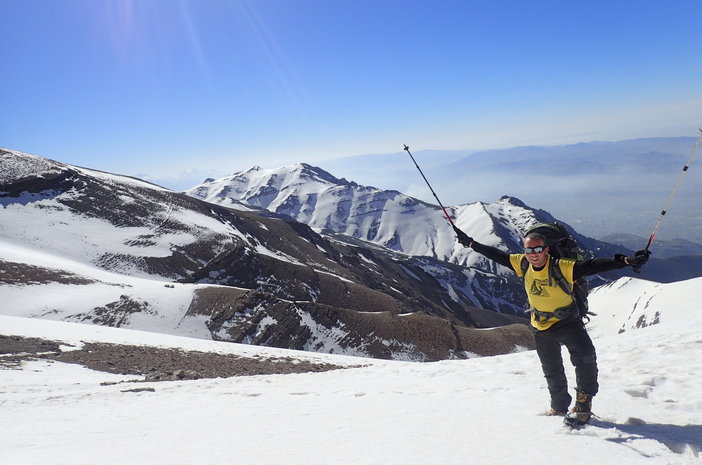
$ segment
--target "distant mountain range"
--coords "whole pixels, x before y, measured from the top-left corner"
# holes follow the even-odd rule
[[[699,134],[692,137],[647,138],[608,142],[593,142],[556,146],[529,146],[480,151],[456,151],[412,150],[413,154],[445,205],[460,205],[478,201],[491,202],[505,195],[519,198],[529,205],[536,206],[571,224],[582,234],[601,239],[610,234],[628,233],[647,238],[656,222],[658,216],[693,148]],[[319,166],[331,172],[340,174],[361,184],[372,185],[385,190],[396,190],[413,197],[433,202],[432,195],[406,153],[401,152],[402,143],[398,143],[398,152],[393,154],[358,156],[320,162]],[[691,165],[658,234],[658,240],[675,240],[679,238],[702,244],[702,204],[698,200],[702,187],[702,162],[699,158]],[[642,248],[645,241],[633,248]],[[399,141],[412,145],[412,141]]]
[[[667,258],[685,256],[693,256],[702,254],[702,244],[682,239],[667,240],[663,239],[655,239],[652,248],[654,253],[657,258]],[[630,249],[640,249],[642,245],[647,243],[648,239],[641,236],[637,236],[632,234],[621,233],[619,234],[610,234],[603,237],[602,240],[614,244],[618,244]]]

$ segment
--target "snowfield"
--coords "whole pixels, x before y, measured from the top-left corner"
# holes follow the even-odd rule
[[[663,285],[625,278],[593,294],[592,306],[597,315],[590,324],[599,356],[601,390],[592,407],[599,418],[584,430],[572,431],[564,427],[560,418],[542,416],[548,407],[548,396],[535,351],[493,357],[429,363],[386,361],[265,348],[138,331],[0,315],[0,334],[52,339],[75,345],[92,341],[249,355],[274,355],[350,367],[326,372],[124,384],[136,376],[105,373],[70,364],[40,360],[23,362],[20,368],[0,367],[0,447],[3,465],[53,464],[222,464],[227,463],[278,464],[515,464],[524,465],[563,462],[570,464],[702,464],[702,383],[699,372],[702,355],[701,314],[694,298],[700,291],[702,279]],[[620,329],[644,304],[631,311],[631,300],[655,289],[660,291],[647,308],[659,312],[658,323],[645,327]],[[136,386],[153,390],[132,390]],[[570,380],[573,369],[567,364]]]

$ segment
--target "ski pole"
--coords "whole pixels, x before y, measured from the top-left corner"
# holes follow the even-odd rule
[[[425,181],[434,197],[437,201],[442,210],[450,224],[455,228],[455,226],[449,215],[441,202],[424,174],[409,150],[409,146],[404,145],[404,150],[406,150],[412,160]]]
[[[696,154],[698,148],[702,140],[702,128],[700,128],[701,134],[693,148],[683,169],[676,182],[672,191],[665,204],[663,209],[659,215],[658,219],[645,247],[644,250],[648,251],[653,242],[667,212],[668,208],[679,188],[684,176],[687,172]],[[634,269],[635,272],[640,272],[640,267]]]

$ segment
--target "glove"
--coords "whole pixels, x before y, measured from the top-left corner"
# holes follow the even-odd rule
[[[628,257],[628,262],[633,268],[635,272],[639,272],[641,267],[647,262],[651,253],[648,249],[644,249],[635,252],[634,254]]]
[[[461,230],[454,225],[453,224],[453,228],[456,234],[458,242],[462,245],[466,247],[470,247],[473,241],[473,238],[472,238],[467,235]]]

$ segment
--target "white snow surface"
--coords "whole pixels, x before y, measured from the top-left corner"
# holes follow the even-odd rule
[[[91,265],[70,260],[41,251],[9,243],[0,239],[0,259],[53,270],[59,270],[70,273],[79,278],[92,280],[92,284],[64,284],[56,282],[38,285],[0,285],[1,314],[57,320],[81,321],[95,309],[119,300],[123,296],[145,304],[147,310],[133,314],[123,323],[124,327],[171,334],[212,339],[205,323],[206,317],[186,315],[195,289],[210,286],[204,285],[173,283],[166,284],[161,280],[132,277],[110,272]]]
[[[0,368],[0,463],[5,465],[150,464],[361,464],[520,464],[698,464],[702,462],[702,380],[699,375],[702,356],[701,313],[696,299],[702,286],[702,278],[664,285],[626,278],[594,291],[591,308],[598,314],[589,325],[598,350],[601,390],[592,407],[601,418],[578,432],[565,428],[560,417],[547,417],[548,396],[536,353],[529,351],[495,357],[425,363],[386,361],[241,345],[187,337],[7,315],[0,315],[0,334],[47,338],[77,345],[85,340],[248,355],[276,355],[356,367],[320,373],[258,376],[188,381],[100,385],[136,377],[109,374],[59,362],[29,361],[18,369]],[[155,392],[122,392],[134,387],[153,387]],[[659,320],[653,325],[636,328],[636,322],[653,322],[657,311]],[[567,373],[572,385],[573,371],[564,352]]]

